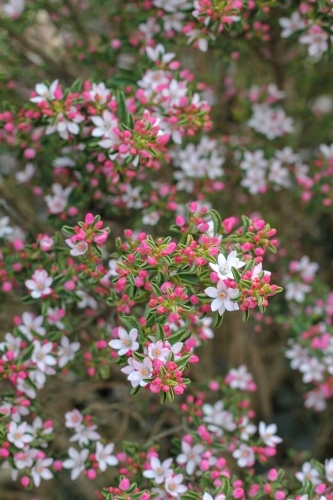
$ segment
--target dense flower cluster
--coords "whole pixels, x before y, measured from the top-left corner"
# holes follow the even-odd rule
[[[66,477],[76,484],[92,481],[97,500],[257,500],[333,500],[333,461],[328,442],[333,386],[333,298],[330,259],[333,151],[331,125],[333,106],[327,69],[333,38],[333,5],[331,0],[278,2],[273,0],[119,0],[99,4],[91,0],[5,0],[0,7],[1,96],[0,123],[0,300],[5,312],[0,342],[0,467],[37,498],[47,480],[57,497],[66,489],[54,486]],[[309,444],[289,438],[286,421],[294,418],[274,412],[289,390],[296,401],[300,386],[305,394],[300,428],[311,419],[311,436],[319,418],[318,445],[311,454],[299,450]],[[94,491],[86,490],[67,494],[84,499]],[[290,382],[292,369],[300,373]]]

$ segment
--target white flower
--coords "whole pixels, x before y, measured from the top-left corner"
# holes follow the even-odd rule
[[[314,278],[315,274],[319,268],[319,264],[314,262],[310,262],[310,260],[308,256],[303,256],[298,263],[297,267],[297,271],[300,272],[300,275],[302,279],[306,281],[310,281]]]
[[[149,58],[150,59],[155,62],[160,60],[164,63],[168,63],[175,57],[175,53],[165,53],[165,47],[161,44],[157,44],[154,48],[149,46],[146,47],[146,53]]]
[[[237,463],[239,467],[249,467],[253,465],[255,460],[255,458],[253,450],[248,446],[242,443],[233,453],[233,457],[237,459]]]
[[[197,465],[199,465],[202,459],[201,455],[204,450],[204,446],[201,444],[197,444],[192,447],[191,445],[184,440],[182,440],[181,445],[182,453],[176,457],[176,460],[179,465],[186,464],[185,470],[188,475],[192,475],[195,470]]]
[[[113,466],[118,464],[118,460],[112,453],[114,449],[114,444],[110,443],[105,446],[102,445],[102,443],[98,442],[96,444],[96,450],[95,454],[97,462],[98,462],[99,468],[101,471],[105,471],[107,467],[107,465]]]
[[[47,204],[50,213],[55,214],[63,212],[68,202],[68,197],[72,190],[71,186],[63,189],[61,185],[55,182],[52,186],[53,195],[46,195],[44,198]]]
[[[185,16],[185,14],[181,12],[173,12],[175,13],[164,15],[162,18],[164,30],[167,31],[173,30],[179,32],[182,30],[183,25],[182,21],[184,20]]]
[[[310,292],[313,289],[307,284],[306,284],[299,282],[289,282],[286,286],[286,292],[285,296],[287,300],[294,300],[300,303],[304,301],[305,299],[305,294]]]
[[[68,451],[69,459],[66,459],[63,463],[63,467],[68,469],[72,469],[71,474],[71,479],[74,480],[78,478],[80,474],[85,468],[85,462],[89,455],[89,449],[84,449],[79,452],[75,449],[71,447]]]
[[[299,369],[303,374],[303,382],[308,383],[314,381],[323,381],[323,374],[325,370],[325,366],[316,358],[311,358],[306,360],[300,364]]]
[[[109,140],[108,145],[101,147],[106,147],[111,148],[117,142],[118,138],[117,134],[114,130],[119,124],[117,119],[109,110],[104,110],[101,116],[93,116],[90,118],[95,126],[91,133],[93,137],[102,137]]]
[[[25,0],[9,0],[7,3],[2,6],[2,12],[7,16],[13,18],[17,18],[24,11],[25,5]]]
[[[96,310],[98,306],[97,301],[90,295],[84,291],[82,290],[78,290],[74,293],[79,296],[81,300],[77,304],[77,306],[81,309],[88,307],[94,310]]]
[[[328,43],[329,35],[324,31],[323,31],[321,27],[317,25],[312,25],[308,32],[302,35],[299,40],[300,43],[309,45],[308,50],[308,55],[313,56],[319,57],[328,50]]]
[[[61,344],[59,348],[57,353],[58,359],[58,365],[61,369],[62,368],[75,358],[75,353],[79,350],[80,346],[80,342],[76,342],[70,343],[68,338],[64,335],[61,339],[60,344]]]
[[[154,212],[147,212],[143,215],[142,219],[142,223],[148,225],[155,226],[159,220],[160,218],[160,217],[157,211],[152,211]]]
[[[258,430],[259,430],[259,434],[261,438],[267,446],[275,448],[276,444],[277,444],[282,442],[282,438],[279,437],[275,435],[276,431],[277,431],[277,427],[274,423],[267,426],[264,422],[260,422]]]
[[[186,486],[182,484],[183,479],[183,475],[181,474],[177,474],[173,476],[171,475],[166,477],[165,484],[165,490],[173,497],[178,497],[187,491],[187,487]]]
[[[323,411],[327,406],[326,400],[324,395],[321,389],[317,389],[319,390],[313,390],[308,392],[305,396],[305,402],[304,404],[306,408],[312,408],[317,411]]]
[[[81,447],[84,445],[88,445],[90,441],[94,441],[100,439],[101,436],[96,432],[97,427],[96,425],[88,426],[88,427],[81,425],[80,425],[75,428],[76,433],[70,438],[70,442],[74,442],[77,441]]]
[[[36,487],[40,486],[41,480],[41,479],[48,480],[53,478],[53,474],[52,473],[48,468],[52,465],[54,459],[50,458],[44,458],[42,459],[38,459],[33,467],[32,466],[31,472],[34,484]]]
[[[233,311],[240,309],[236,302],[232,302],[231,300],[239,295],[238,289],[229,288],[228,289],[223,280],[219,280],[216,288],[210,287],[206,288],[204,291],[209,297],[214,299],[211,305],[211,309],[213,312],[216,311],[221,315],[226,311],[224,310]]]
[[[23,450],[15,454],[14,459],[15,467],[19,470],[21,470],[27,467],[27,468],[31,468],[33,464],[33,460],[35,457],[37,449],[30,449],[28,445],[25,445]]]
[[[71,248],[70,253],[73,256],[77,256],[84,255],[87,251],[89,247],[88,243],[85,241],[81,241],[74,243],[72,242],[70,238],[69,238],[65,240],[65,243]]]
[[[76,428],[80,427],[81,424],[83,420],[83,416],[79,410],[75,409],[65,414],[65,420],[66,418],[65,426],[68,428],[72,428],[76,429]]]
[[[41,297],[44,295],[48,295],[52,293],[50,286],[54,280],[48,276],[48,273],[44,270],[36,270],[32,275],[31,279],[25,281],[25,284],[28,289],[31,290],[31,296],[36,299]]]
[[[30,102],[37,103],[49,100],[54,100],[55,98],[55,92],[58,86],[58,80],[54,80],[50,86],[51,87],[47,87],[45,84],[41,83],[36,84],[35,89],[36,94],[37,92],[37,96],[30,98]]]
[[[92,84],[92,89],[86,92],[89,94],[91,101],[96,102],[99,104],[104,104],[108,101],[110,97],[110,93],[109,89],[106,88],[105,84],[102,82],[97,84],[95,83]]]
[[[229,412],[224,409],[224,405],[222,401],[217,401],[214,406],[207,404],[203,404],[203,411],[204,415],[203,421],[208,423],[208,430],[212,431],[218,436],[223,436],[223,429],[230,431],[234,431],[237,427],[233,419],[233,415]]]
[[[333,483],[333,459],[329,459],[331,460],[325,460],[325,471],[326,479],[331,483]]]
[[[118,350],[118,355],[122,356],[123,355],[130,351],[135,351],[139,349],[139,344],[136,340],[138,335],[137,329],[131,329],[128,334],[121,326],[118,330],[118,335],[119,339],[114,339],[109,342],[109,346],[114,349]]]
[[[281,162],[277,159],[273,159],[272,164],[271,162],[268,178],[271,181],[275,183],[279,186],[285,187],[286,188],[290,188],[291,184],[289,176],[289,172],[287,168],[283,167],[282,166]]]
[[[290,18],[281,18],[279,19],[279,23],[280,25],[283,29],[281,33],[281,37],[286,38],[293,34],[295,32],[305,28],[305,23],[301,16],[300,15],[299,11],[294,11],[296,12],[293,12]]]
[[[306,480],[312,481],[310,482],[315,485],[321,483],[320,475],[318,471],[314,468],[312,467],[310,462],[305,462],[302,467],[302,472],[297,472],[295,475],[298,480],[304,484]]]
[[[13,233],[13,228],[8,225],[9,223],[9,217],[7,216],[0,218],[0,238],[3,238]]]
[[[31,163],[27,163],[24,170],[16,172],[15,177],[16,181],[21,184],[22,183],[28,182],[33,176],[36,170],[36,167]]]
[[[24,422],[19,425],[12,421],[8,426],[7,439],[12,443],[18,448],[23,449],[27,443],[33,442],[33,436],[26,432],[30,430],[27,422]]]
[[[300,365],[308,360],[308,351],[299,345],[300,344],[295,343],[292,347],[285,352],[285,356],[289,359],[291,359],[291,363],[290,364],[292,369],[298,369]]]
[[[75,161],[68,157],[59,157],[55,159],[52,164],[53,167],[56,168],[72,167],[76,165]]]
[[[46,372],[46,368],[49,366],[52,366],[56,364],[56,360],[53,356],[49,354],[52,351],[53,347],[52,341],[42,345],[39,341],[33,340],[34,350],[32,354],[31,359],[36,364],[38,369],[42,372]]]
[[[325,158],[329,159],[333,159],[333,142],[330,146],[323,144],[320,145],[319,148],[321,152],[324,156]]]
[[[230,278],[233,279],[233,276],[231,268],[239,269],[245,266],[245,262],[241,261],[237,256],[237,251],[233,251],[227,256],[227,260],[221,252],[218,256],[218,263],[214,264],[210,263],[210,267],[215,271],[220,279]]]
[[[146,357],[142,363],[133,358],[132,365],[134,369],[129,375],[128,378],[134,388],[135,387],[139,386],[145,387],[147,384],[144,379],[148,379],[151,375],[153,370],[153,366],[152,361],[149,357]]]
[[[264,157],[264,151],[260,150],[257,150],[253,152],[247,151],[244,152],[244,158],[242,162],[240,164],[240,168],[245,169],[243,170],[260,169],[266,169],[268,164],[267,160]]]
[[[5,351],[3,350],[9,351],[13,354],[15,359],[19,354],[20,353],[21,339],[17,337],[16,337],[10,333],[6,333],[5,338],[5,342],[1,342],[0,345],[0,350]]]
[[[47,312],[47,322],[51,325],[55,325],[59,330],[63,330],[65,327],[64,322],[60,321],[65,315],[65,311],[64,309],[60,309],[57,307],[55,308],[49,308]]]
[[[152,359],[158,359],[161,361],[165,362],[169,355],[171,351],[172,350],[168,347],[163,346],[163,341],[160,340],[155,343],[151,343],[148,347],[148,356]]]
[[[241,439],[247,441],[251,435],[255,433],[257,429],[257,427],[249,422],[249,418],[245,416],[241,418],[241,422],[239,427],[240,435]]]
[[[158,8],[160,8],[168,12],[174,12],[187,7],[190,5],[187,1],[188,0],[153,0],[153,5]]]
[[[139,28],[140,32],[144,35],[146,39],[152,39],[159,31],[160,33],[160,28],[157,22],[156,23],[156,18],[152,17],[150,19],[149,17],[147,21],[148,22],[139,24],[138,28]]]
[[[231,369],[228,374],[228,378],[230,378],[229,384],[231,388],[236,389],[246,390],[248,385],[248,383],[252,381],[252,375],[248,372],[246,367],[245,365],[241,365],[238,369]]]
[[[53,133],[57,131],[62,139],[69,140],[70,134],[75,135],[79,134],[80,128],[78,124],[84,121],[84,116],[77,111],[75,107],[73,107],[68,110],[68,115],[75,115],[70,121],[61,111],[57,116],[55,120],[54,124],[46,126],[45,134],[48,135]]]
[[[241,180],[241,185],[249,190],[250,194],[257,194],[263,192],[265,192],[266,188],[266,184],[265,171],[257,168],[246,171],[246,175],[242,181]]]
[[[214,499],[213,498],[209,493],[205,492],[202,498],[202,500],[222,500],[226,500],[226,496],[222,493],[220,493],[214,497],[216,498]]]
[[[143,476],[149,479],[153,479],[156,484],[162,484],[167,476],[172,474],[172,470],[170,467],[172,463],[172,458],[167,459],[162,462],[156,457],[151,457],[150,463],[151,469],[143,471]]]
[[[283,163],[291,164],[302,161],[300,155],[293,153],[293,151],[291,147],[286,147],[281,150],[279,150],[275,151],[275,157]]]
[[[18,328],[22,334],[23,333],[26,336],[28,340],[32,340],[33,337],[32,332],[36,333],[41,336],[44,336],[46,331],[42,325],[44,320],[44,316],[40,316],[34,317],[33,313],[27,312],[22,313],[22,324]]]

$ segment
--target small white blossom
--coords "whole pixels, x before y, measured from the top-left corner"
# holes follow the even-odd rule
[[[214,264],[210,263],[210,267],[215,271],[220,279],[230,278],[233,279],[232,268],[239,269],[245,266],[245,262],[241,261],[237,256],[237,251],[233,251],[226,257],[221,253],[219,254],[217,259],[218,263]]]
[[[204,446],[201,444],[197,444],[192,447],[191,445],[184,440],[182,440],[181,445],[182,453],[177,456],[176,460],[178,464],[183,465],[184,463],[186,472],[188,475],[192,475],[195,470],[197,465],[199,465],[202,459],[201,455],[204,450]]]
[[[85,468],[85,463],[89,455],[89,449],[84,449],[79,452],[74,448],[70,447],[68,451],[69,459],[66,459],[63,463],[63,467],[68,469],[72,469],[71,472],[71,479],[74,480],[78,478],[80,474]]]
[[[106,470],[108,465],[110,466],[114,466],[118,464],[118,460],[112,453],[114,449],[114,444],[110,443],[104,446],[100,442],[96,442],[96,451],[95,453],[96,459],[98,463],[99,468],[102,472]]]
[[[306,480],[312,481],[310,482],[315,485],[321,483],[320,475],[318,471],[314,468],[312,467],[310,462],[305,462],[302,467],[302,471],[301,472],[297,472],[295,475],[298,480],[304,484]]]
[[[232,302],[231,300],[239,295],[238,289],[228,288],[225,284],[223,280],[219,280],[216,288],[212,287],[207,287],[204,291],[209,297],[214,299],[211,305],[211,309],[213,312],[216,311],[221,315],[226,311],[224,310],[233,311],[240,309],[236,302]]]
[[[167,476],[172,474],[172,470],[170,467],[172,463],[172,458],[167,459],[162,462],[156,457],[151,457],[150,463],[151,469],[143,471],[143,476],[149,479],[153,479],[156,484],[162,484]]]
[[[282,442],[282,438],[279,437],[275,435],[276,431],[277,431],[277,427],[274,423],[267,426],[264,422],[260,422],[259,425],[259,434],[261,438],[267,446],[272,447],[274,448],[277,444]]]
[[[119,339],[114,339],[109,342],[109,346],[114,349],[118,350],[118,355],[122,356],[123,355],[130,351],[135,351],[139,349],[139,344],[136,340],[138,335],[137,329],[132,328],[128,334],[121,326],[118,330],[118,335]]]

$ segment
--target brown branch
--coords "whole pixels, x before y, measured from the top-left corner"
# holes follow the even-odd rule
[[[65,60],[61,60],[61,62],[58,62],[38,45],[32,42],[26,37],[16,32],[9,23],[7,23],[0,19],[0,27],[6,30],[11,38],[15,40],[23,49],[23,54],[27,50],[32,52],[36,54],[48,65],[52,67],[56,71],[57,75],[61,76],[68,81],[72,81],[77,78],[77,72],[73,66],[72,61],[70,65],[68,65]]]

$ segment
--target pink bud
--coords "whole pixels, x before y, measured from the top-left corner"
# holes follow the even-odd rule
[[[28,487],[30,483],[30,478],[27,476],[23,476],[21,479],[21,483],[23,487]]]
[[[185,224],[185,220],[182,216],[178,215],[175,220],[176,221],[176,225],[180,227],[184,226]]]
[[[268,473],[268,476],[267,476],[270,481],[275,481],[277,479],[278,475],[278,473],[276,469],[270,469]]]
[[[87,471],[87,475],[88,479],[93,480],[96,478],[97,474],[95,470],[94,469],[90,469]]]
[[[36,157],[36,152],[35,150],[31,148],[26,148],[28,149],[25,149],[23,154],[26,159],[30,159],[30,160]]]
[[[119,488],[123,491],[125,491],[130,487],[130,483],[128,479],[127,478],[123,478],[120,482],[119,484]]]
[[[71,281],[67,281],[64,285],[64,288],[69,291],[73,291],[76,287],[75,283],[73,282],[75,281],[69,280]]]
[[[86,213],[85,219],[85,223],[88,224],[93,224],[94,222],[94,218],[93,214],[89,213],[87,215]]]
[[[57,471],[58,471],[62,470],[63,466],[61,461],[59,460],[55,460],[52,465],[54,470]]]
[[[2,290],[5,292],[10,292],[12,289],[12,284],[10,282],[6,281],[2,284]]]

